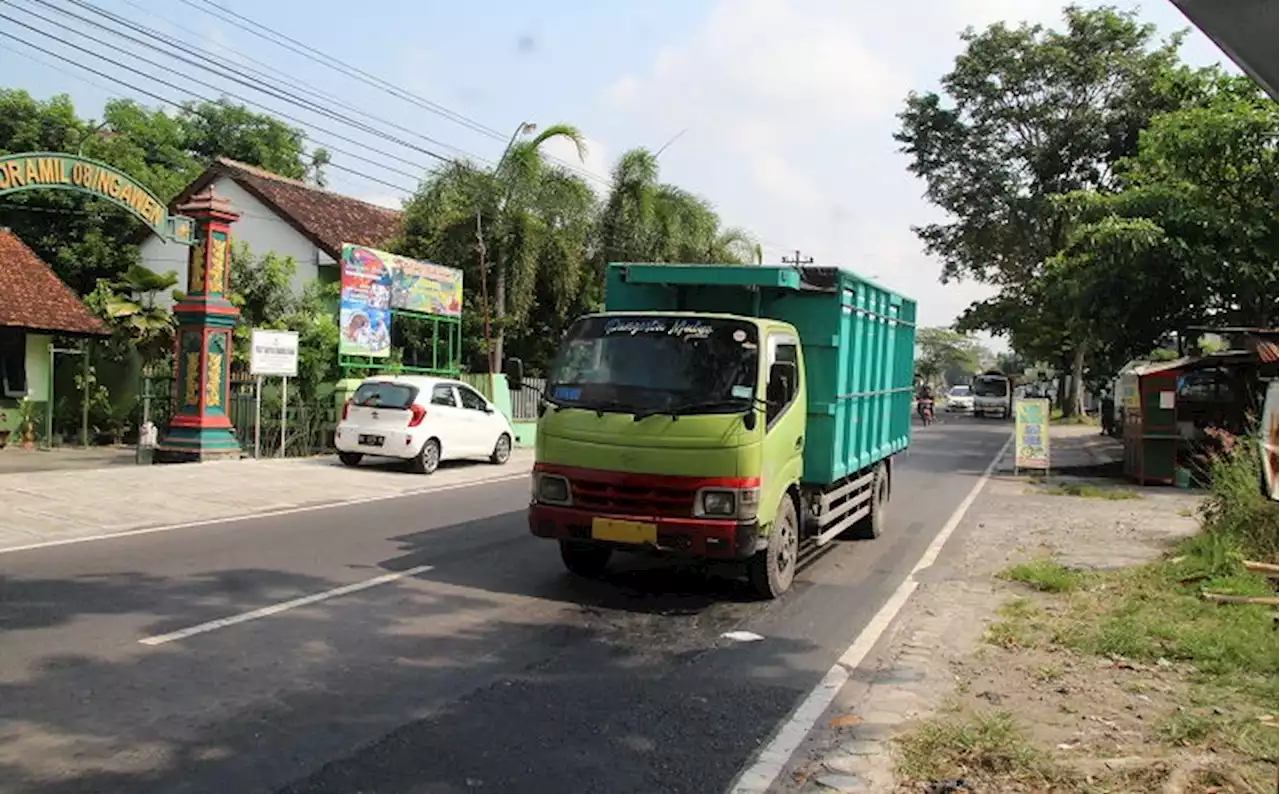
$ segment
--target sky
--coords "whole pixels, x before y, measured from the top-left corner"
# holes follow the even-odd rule
[[[322,117],[206,75],[198,76],[261,106],[293,115],[313,138],[396,169],[399,173],[335,152],[329,189],[396,207],[438,154],[496,161],[519,124],[572,123],[588,138],[588,157],[579,163],[570,146],[555,146],[550,153],[587,173],[602,192],[615,158],[631,147],[661,148],[661,178],[706,197],[728,225],[743,227],[762,241],[766,264],[799,251],[819,264],[844,266],[917,299],[922,325],[948,325],[971,302],[988,296],[988,288],[971,282],[940,284],[940,264],[925,254],[910,227],[943,219],[922,197],[924,184],[911,176],[892,136],[907,92],[933,90],[961,49],[959,31],[1000,21],[1058,24],[1063,3],[1044,0],[936,0],[890,3],[861,0],[494,0],[400,0],[361,4],[321,0],[86,0],[102,8],[215,51],[232,63],[250,56],[363,112],[340,110],[341,120]],[[25,38],[166,97],[217,96],[218,90],[187,81],[197,70],[177,63],[171,73],[125,58],[144,74],[129,74],[57,42],[75,42],[110,53],[70,33],[34,37],[1,19],[0,34],[0,86],[25,89],[40,98],[68,92],[82,117],[98,117],[106,99],[130,95],[151,106],[159,102],[14,42]],[[217,10],[218,5],[380,78],[395,87],[388,90],[360,82],[242,29],[262,30]],[[1168,0],[1123,4],[1165,35],[1191,26]],[[1184,60],[1195,65],[1230,62],[1194,28],[1183,47]],[[60,19],[50,5],[71,9],[70,0],[14,0],[0,9],[29,22],[22,8]],[[349,126],[363,121],[389,131],[411,148],[371,136]]]

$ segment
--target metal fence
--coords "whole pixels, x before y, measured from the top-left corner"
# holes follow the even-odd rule
[[[303,457],[333,451],[333,435],[338,419],[338,410],[332,397],[306,401],[291,393],[287,413],[282,424],[282,402],[278,379],[265,381],[261,405],[261,417],[258,433],[258,453],[265,458],[279,456],[282,444],[281,429],[283,424],[285,431],[283,442],[286,457]],[[252,455],[255,449],[256,379],[244,373],[233,373],[229,383],[228,415],[244,454]],[[130,418],[132,426],[137,427],[147,418],[163,432],[171,417],[174,377],[171,372],[152,369],[143,375],[139,403]]]
[[[512,421],[531,421],[537,419],[537,412],[541,394],[547,385],[545,379],[537,378],[525,378],[525,389],[511,392],[512,406]]]

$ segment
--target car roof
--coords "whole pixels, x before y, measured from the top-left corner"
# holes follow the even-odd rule
[[[430,388],[438,384],[459,385],[469,385],[457,379],[432,376],[412,375],[384,375],[382,376],[370,376],[363,379],[360,384],[376,382],[400,383],[421,389]]]

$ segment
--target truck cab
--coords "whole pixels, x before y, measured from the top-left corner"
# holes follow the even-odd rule
[[[790,588],[802,540],[824,542],[850,529],[868,536],[877,534],[888,493],[887,457],[905,447],[909,431],[912,330],[894,323],[895,342],[886,334],[864,350],[869,364],[856,373],[849,366],[855,290],[845,317],[837,278],[787,307],[782,301],[802,295],[803,283],[797,269],[716,266],[611,265],[608,274],[605,312],[582,317],[570,327],[547,374],[537,433],[529,522],[533,535],[559,541],[565,567],[578,575],[599,576],[616,551],[639,551],[746,563],[748,580],[761,595],[774,598]],[[867,428],[850,428],[859,397],[865,402]],[[819,377],[812,368],[815,355],[836,370]],[[905,387],[891,394],[888,380],[906,377]],[[876,453],[850,460],[850,454],[872,447]],[[858,395],[855,378],[874,388]],[[887,332],[890,324],[885,316],[875,323]],[[837,394],[841,377],[848,394]]]

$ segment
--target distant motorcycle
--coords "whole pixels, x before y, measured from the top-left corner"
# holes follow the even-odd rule
[[[922,399],[918,401],[917,408],[918,413],[923,424],[927,426],[933,423],[934,417],[934,401],[931,399]]]

